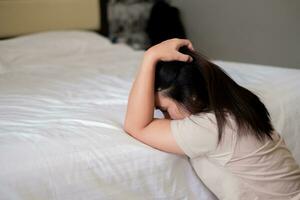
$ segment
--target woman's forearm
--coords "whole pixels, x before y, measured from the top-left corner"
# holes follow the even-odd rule
[[[131,134],[133,132],[138,132],[142,129],[146,127],[153,119],[154,108],[155,104],[154,99],[154,89],[155,71],[155,67],[157,60],[152,56],[147,54],[147,51],[144,55],[142,62],[136,77],[134,81],[129,95],[126,116],[124,124],[124,129]]]
[[[182,46],[186,46],[191,49],[193,49],[191,42],[188,40],[175,38],[167,40],[149,48],[144,54],[143,60],[136,77],[134,81],[129,95],[126,115],[124,123],[124,130],[130,134],[137,134],[141,132],[153,121],[154,107],[155,102],[154,97],[154,91],[155,71],[156,65],[158,61],[171,61],[176,60],[185,62],[192,61],[192,57],[181,53],[177,50]]]

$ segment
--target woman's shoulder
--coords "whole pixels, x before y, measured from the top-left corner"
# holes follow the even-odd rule
[[[198,114],[193,114],[184,118],[182,121],[182,123],[189,124],[189,126],[195,129],[200,128],[207,127],[205,128],[211,127],[215,127],[217,125],[216,118],[214,114],[215,113],[200,113]]]
[[[183,119],[175,120],[171,120],[171,130],[173,135],[177,142],[185,151],[187,155],[192,158],[214,151],[217,147],[218,135],[217,127],[209,120],[213,119],[213,114],[202,114],[202,113],[198,115],[191,115]]]
[[[204,123],[204,122],[212,125],[217,126],[217,120],[216,116],[214,112],[202,112],[204,113],[193,114],[186,118],[186,120],[192,120],[190,121],[200,122]],[[231,114],[229,112],[225,112],[225,118],[226,120],[224,125],[227,126],[232,127],[230,128],[236,129],[235,117]]]
[[[213,123],[217,122],[216,121],[216,118],[215,113],[211,112],[203,112],[201,113],[193,114],[187,117],[189,120],[202,121],[209,121]]]

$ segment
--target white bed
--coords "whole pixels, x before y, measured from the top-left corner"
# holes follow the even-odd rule
[[[124,118],[129,90],[136,71],[141,61],[143,51],[135,51],[122,44],[113,45],[105,38],[95,33],[84,31],[59,31],[34,34],[13,39],[0,41],[0,199],[73,199],[161,199],[210,200],[215,198],[197,177],[190,165],[187,157],[174,155],[156,150],[133,139],[121,129]],[[215,61],[227,71],[236,81],[257,93],[267,105],[276,129],[281,132],[296,158],[300,162],[299,126],[300,112],[300,70],[278,68],[247,64]]]
[[[133,139],[122,130],[122,125],[129,91],[133,77],[143,55],[143,51],[135,51],[124,45],[112,45],[107,39],[94,33],[79,31],[70,31],[66,32],[51,32],[32,35],[0,42],[0,199],[103,199],[215,199],[197,178],[186,157],[173,155],[156,150]]]

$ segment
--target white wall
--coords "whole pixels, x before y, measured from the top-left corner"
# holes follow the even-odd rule
[[[184,25],[188,36],[193,42],[195,47],[212,59],[219,59],[262,64],[273,65],[285,67],[295,67],[300,68],[300,0],[250,0],[246,1],[238,0],[169,0],[173,5],[179,8]]]

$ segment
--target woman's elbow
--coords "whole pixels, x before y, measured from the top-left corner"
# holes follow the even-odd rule
[[[127,114],[123,122],[123,130],[126,131],[127,130],[129,125],[128,117]]]
[[[125,121],[123,125],[123,130],[127,133],[131,132],[128,130],[130,130],[128,125]]]
[[[126,123],[123,125],[123,130],[128,134],[134,137],[134,134],[137,133],[141,132],[140,129],[139,129],[136,127]]]
[[[133,131],[133,128],[132,127],[129,123],[125,121],[123,127],[123,129],[127,134],[132,135]]]

